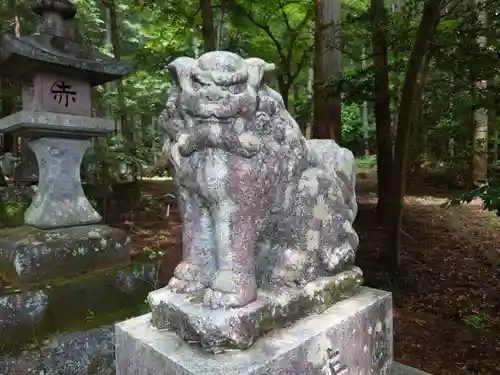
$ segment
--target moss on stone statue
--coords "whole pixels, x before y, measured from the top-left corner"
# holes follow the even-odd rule
[[[300,287],[288,287],[260,288],[256,301],[237,309],[217,309],[213,310],[205,308],[198,293],[189,295],[175,293],[164,289],[152,292],[148,297],[151,309],[151,321],[153,326],[160,329],[170,329],[176,332],[186,341],[200,344],[210,352],[216,353],[230,349],[246,349],[253,345],[259,337],[271,331],[286,327],[311,314],[322,312],[341,300],[352,296],[359,292],[362,282],[362,271],[357,267],[353,266],[333,276],[320,278]]]
[[[362,282],[362,272],[352,272],[348,277],[340,278],[335,282],[327,283],[320,288],[306,293],[297,294],[296,298],[291,299],[284,304],[277,303],[276,299],[271,301],[261,312],[260,323],[260,333],[263,334],[290,324],[312,313],[320,313],[332,306],[336,302],[354,295],[360,290]]]

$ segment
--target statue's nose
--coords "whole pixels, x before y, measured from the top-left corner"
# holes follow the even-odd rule
[[[213,84],[206,89],[206,95],[210,100],[214,101],[224,98],[222,90],[217,86]]]

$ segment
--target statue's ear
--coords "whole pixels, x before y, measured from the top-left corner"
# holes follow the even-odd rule
[[[275,70],[275,65],[271,63],[268,63],[261,59],[257,58],[249,58],[245,60],[248,67],[248,83],[255,87],[259,87],[270,73]]]
[[[182,91],[187,92],[191,92],[192,90],[191,80],[193,69],[197,61],[188,57],[181,57],[177,58],[167,65],[167,68],[172,76],[175,83],[180,87]]]
[[[178,57],[166,66],[171,75],[174,81],[179,85],[183,79],[188,78],[191,74],[192,70],[196,63],[196,60],[188,57]]]

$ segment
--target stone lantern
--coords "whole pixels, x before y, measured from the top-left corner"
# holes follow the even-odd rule
[[[15,78],[22,82],[22,110],[0,120],[0,132],[13,133],[26,139],[38,162],[39,172],[39,184],[35,198],[25,214],[25,223],[41,229],[57,228],[97,223],[103,220],[84,195],[80,180],[80,167],[83,156],[90,144],[90,138],[114,132],[114,120],[92,117],[91,87],[121,78],[132,71],[133,65],[129,62],[118,61],[93,49],[75,42],[72,38],[74,33],[72,21],[77,12],[74,4],[66,0],[39,0],[32,3],[33,10],[42,17],[39,33],[24,37],[7,36],[2,39],[0,61],[0,74]]]
[[[5,36],[0,41],[0,74],[18,80],[22,85],[22,110],[0,120],[0,132],[14,134],[23,137],[35,155],[38,163],[39,182],[35,197],[25,213],[25,226],[0,230],[0,268],[8,281],[14,283],[70,276],[98,268],[130,261],[129,237],[124,231],[101,224],[102,218],[85,196],[80,179],[80,169],[83,157],[91,142],[91,138],[114,132],[115,120],[92,117],[91,93],[92,87],[121,78],[133,71],[133,63],[117,60],[74,40],[73,20],[76,14],[75,5],[67,0],[37,0],[32,3],[32,8],[42,19],[38,32],[33,35],[21,37]]]

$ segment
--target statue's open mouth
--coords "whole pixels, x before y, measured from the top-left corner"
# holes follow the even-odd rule
[[[195,127],[201,127],[209,125],[219,125],[223,127],[226,125],[229,126],[234,122],[234,118],[230,117],[225,117],[219,118],[214,116],[210,116],[210,117],[199,119],[196,123]]]

